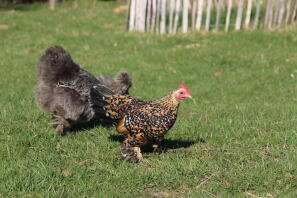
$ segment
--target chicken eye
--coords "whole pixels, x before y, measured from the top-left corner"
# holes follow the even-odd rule
[[[185,93],[183,91],[179,93],[183,95]]]

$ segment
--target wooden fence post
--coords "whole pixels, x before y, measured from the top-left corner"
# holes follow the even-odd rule
[[[182,28],[182,32],[185,33],[187,32],[188,28],[188,14],[189,4],[189,0],[183,0],[183,13]]]
[[[280,0],[280,5],[278,18],[277,25],[279,27],[283,24],[283,20],[285,12],[285,4],[284,0]]]
[[[193,0],[192,3],[191,7],[192,5],[191,15],[191,26],[192,30],[194,30],[195,24],[196,9],[197,7],[197,0]]]
[[[141,9],[140,8],[140,0],[135,0],[135,30],[139,31],[139,14],[141,13],[139,13]]]
[[[135,8],[136,4],[136,0],[130,0],[130,5],[129,12],[130,10],[129,15],[129,29],[128,27],[129,31],[130,31],[134,30],[135,26],[135,17],[136,11],[135,13],[136,9],[136,6]]]
[[[135,1],[137,2],[137,7],[136,5],[137,9],[136,26],[137,30],[141,32],[145,32],[145,16],[146,6],[147,0],[139,0]]]
[[[256,9],[256,13],[254,19],[254,23],[253,28],[256,29],[258,27],[259,21],[260,12],[261,8],[262,0],[258,0]]]
[[[242,16],[243,12],[244,0],[239,0],[237,14],[235,27],[235,31],[236,29],[237,31],[241,29]]]
[[[157,7],[156,12],[157,10],[156,17],[156,32],[159,33],[160,31],[160,25],[159,27],[160,22],[160,18],[161,6],[161,0],[157,0]]]
[[[57,0],[49,0],[49,8],[50,10],[54,10],[55,9]]]
[[[291,20],[291,22],[294,22],[296,19],[297,6],[297,2],[295,0],[293,7],[292,5],[293,8]]]
[[[228,0],[228,5],[226,18],[225,27],[225,32],[227,32],[229,28],[230,22],[231,13],[232,9],[232,0]]]
[[[291,10],[291,6],[292,2],[291,0],[287,0],[286,12],[285,21],[286,26],[289,22],[290,18],[291,11],[290,13]]]
[[[131,7],[131,0],[126,1],[128,2],[128,6],[126,18],[126,28],[129,32],[129,23],[130,19]]]
[[[181,0],[176,0],[176,10],[174,22],[174,28],[173,33],[176,34],[177,32],[178,25],[179,15],[180,10]]]
[[[221,8],[222,0],[218,0],[216,7],[217,5],[216,13],[217,11],[216,16],[215,30],[218,31],[219,29],[221,14]]]
[[[266,3],[265,15],[264,20],[264,28],[267,29],[268,29],[269,21],[271,17],[270,18],[271,11],[270,11],[272,6],[271,5],[271,0],[267,0]]]
[[[275,0],[271,2],[270,17],[270,19],[268,25],[268,29],[272,29],[273,26],[275,21],[276,21],[277,18],[274,17],[277,17],[277,13],[276,9],[278,8],[276,5],[277,2],[275,2],[279,0]]]
[[[196,26],[196,30],[200,31],[202,23],[203,8],[204,4],[204,0],[198,0],[198,6],[197,13]]]
[[[208,32],[210,28],[210,22],[211,12],[212,4],[212,0],[208,0],[207,11],[206,21],[205,26],[205,30]]]
[[[161,17],[160,30],[160,34],[164,34],[166,31],[166,0],[161,0]]]
[[[170,0],[169,10],[170,8],[169,15],[169,33],[172,33],[173,31],[173,17],[175,6],[175,0]]]
[[[245,28],[248,29],[249,27],[251,15],[252,5],[252,0],[248,0],[247,8],[246,13],[245,24]]]
[[[151,25],[151,31],[154,31],[155,29],[155,25],[156,27],[155,23],[156,25],[156,14],[157,0],[152,0],[152,10]]]
[[[151,14],[152,0],[147,0],[147,9],[146,14],[147,12],[146,19],[146,30],[150,30],[151,20]]]
[[[277,25],[278,18],[280,7],[280,0],[274,0],[272,6],[272,16],[273,16],[270,24],[270,28],[271,28]]]

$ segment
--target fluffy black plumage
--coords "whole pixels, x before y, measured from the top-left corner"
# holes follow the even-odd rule
[[[36,90],[35,90],[37,102],[41,108],[52,115],[52,120],[51,125],[56,128],[57,133],[62,134],[71,129],[74,124],[90,121],[92,118],[96,117],[96,113],[90,103],[90,91],[93,86],[100,84],[106,86],[116,93],[121,94],[127,94],[129,89],[132,85],[131,79],[128,73],[120,71],[114,80],[111,77],[102,75],[97,78],[82,68],[72,60],[71,55],[61,47],[57,46],[54,46],[47,49],[40,59],[38,65],[38,73],[37,71],[38,84]],[[70,85],[76,89],[69,88],[65,86],[59,86],[60,83]]]

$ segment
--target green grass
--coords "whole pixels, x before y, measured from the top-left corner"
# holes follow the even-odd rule
[[[124,28],[125,13],[113,13],[113,9],[120,5],[114,2],[86,1],[60,4],[54,12],[49,11],[45,5],[36,4],[17,7],[15,11],[8,9],[0,11],[0,87],[0,197],[214,197],[251,197],[255,196],[278,197],[297,197],[297,104],[297,57],[297,32],[295,27],[285,31],[221,33],[205,35],[196,33],[173,36],[165,36],[135,33],[127,33]],[[194,99],[185,101],[181,106],[178,120],[166,137],[170,151],[158,155],[148,153],[142,163],[129,163],[118,159],[119,137],[114,127],[106,128],[99,126],[92,128],[84,128],[78,132],[61,137],[54,135],[53,130],[48,124],[50,116],[39,109],[35,102],[33,89],[36,85],[36,64],[43,51],[51,45],[61,45],[71,52],[73,59],[93,74],[106,74],[113,75],[120,70],[128,71],[132,75],[134,84],[130,92],[134,96],[138,96],[144,99],[155,99],[176,88],[178,83],[185,83],[189,88]]]

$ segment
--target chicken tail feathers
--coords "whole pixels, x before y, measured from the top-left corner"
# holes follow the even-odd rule
[[[100,84],[104,85],[113,91],[114,93],[119,94],[128,94],[128,91],[129,89],[132,85],[132,81],[130,75],[126,72],[118,72],[115,78],[113,80],[110,76],[102,75],[96,77]]]
[[[92,107],[97,114],[102,115],[103,115],[112,119],[119,119],[121,112],[117,107],[112,105],[112,102],[117,95],[115,95],[115,93],[106,87],[102,85],[95,85],[97,86],[93,86],[90,93],[91,103]]]
[[[129,89],[132,85],[132,81],[130,75],[126,72],[120,72],[116,75],[115,79],[116,81],[122,84],[127,86]]]
[[[117,93],[123,94],[127,94],[129,93],[128,91],[131,86],[132,86],[132,82],[131,78],[127,72],[119,72],[116,76],[114,82],[115,80],[115,84],[117,84],[117,86],[114,91]]]
[[[115,93],[111,90],[105,86],[103,85],[96,85],[92,87],[91,92],[91,93],[100,95],[105,96],[110,95],[114,95]]]
[[[108,117],[112,119],[119,119],[123,117],[126,111],[130,109],[134,104],[142,102],[138,99],[135,99],[128,95],[124,95],[116,94],[112,91],[106,87],[102,85],[95,85],[91,90],[91,101],[93,108],[94,109],[96,113],[103,114]]]
[[[96,85],[91,88],[90,94],[90,98],[91,104],[93,107],[94,108],[101,113],[105,113],[105,111],[102,106],[109,105],[109,103],[107,99],[111,97],[110,96],[114,94],[113,92],[104,86],[102,85]]]

